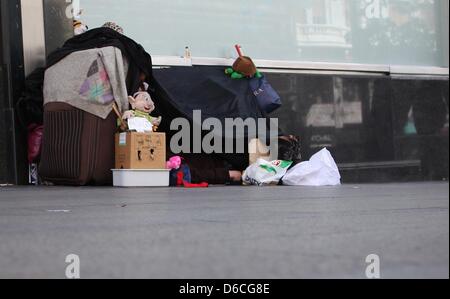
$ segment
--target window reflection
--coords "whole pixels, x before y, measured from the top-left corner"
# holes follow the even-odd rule
[[[193,56],[231,58],[234,54],[232,45],[239,43],[243,45],[246,53],[257,59],[382,64],[441,66],[448,67],[448,25],[448,0],[245,0],[214,1],[208,0],[173,0],[169,1],[153,0],[134,0],[131,5],[126,0],[80,0],[84,12],[83,17],[91,29],[113,19],[126,29],[126,34],[143,44],[152,55],[181,56],[186,45],[190,46]]]
[[[359,42],[355,52],[359,59],[366,58],[376,63],[386,63],[387,58],[389,64],[441,65],[443,57],[439,57],[437,33],[439,26],[437,14],[440,6],[439,1],[427,0],[372,0],[366,5],[362,5],[361,9],[364,13],[359,23],[359,32],[355,35]],[[367,52],[364,46],[368,47],[371,50]],[[381,54],[388,53],[387,56]]]

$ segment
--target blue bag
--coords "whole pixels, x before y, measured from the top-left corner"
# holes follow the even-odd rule
[[[261,109],[267,113],[270,113],[281,107],[282,104],[280,96],[278,94],[269,83],[265,77],[263,76],[259,78],[255,77],[249,80],[249,85],[251,90],[253,94],[254,94]]]
[[[191,175],[189,166],[187,164],[183,163],[180,167],[179,169],[172,169],[170,172],[170,184],[168,184],[172,187],[177,187],[178,183],[178,173],[183,173],[183,180],[189,183],[191,183]]]

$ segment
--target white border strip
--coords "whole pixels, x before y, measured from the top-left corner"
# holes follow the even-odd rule
[[[351,72],[374,73],[394,74],[417,75],[426,75],[449,76],[449,68],[412,66],[395,66],[372,64],[340,63],[312,62],[287,61],[277,60],[254,60],[257,67],[264,69],[270,69],[274,72],[278,72],[283,73],[283,70],[300,71],[306,71]],[[191,66],[195,65],[214,66],[231,66],[236,58],[221,58],[199,57],[194,57],[188,61],[184,57],[170,56],[152,56],[154,66]]]
[[[412,66],[396,66],[394,65],[390,67],[390,73],[393,74],[419,75],[430,75],[445,76],[449,76],[449,68],[430,67]]]

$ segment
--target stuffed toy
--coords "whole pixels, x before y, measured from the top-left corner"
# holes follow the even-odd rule
[[[74,11],[73,7],[72,9],[72,13],[74,14],[73,19],[73,24],[74,34],[75,36],[80,35],[88,31],[89,29],[87,25],[82,21],[81,22],[81,17],[83,13],[83,9],[79,9],[78,11]]]
[[[154,103],[151,98],[150,94],[148,92],[140,91],[135,94],[134,97],[129,96],[128,100],[132,108],[132,110],[127,111],[123,114],[122,119],[127,120],[134,117],[141,117],[147,119],[154,127],[158,127],[161,123],[163,117],[154,117],[149,114],[154,111],[155,107]]]
[[[178,170],[181,166],[182,162],[182,158],[179,156],[175,156],[171,158],[167,161],[166,165],[167,169],[172,170]]]
[[[238,56],[234,63],[232,67],[225,70],[225,73],[233,79],[253,78],[254,77],[258,78],[258,79],[262,77],[262,74],[257,70],[256,66],[250,57],[244,55],[242,51],[242,47],[238,44],[234,46],[237,52]]]
[[[241,57],[237,58],[232,67],[225,70],[225,73],[231,77],[233,79],[253,78],[254,77],[261,78],[262,76],[260,72],[257,69],[251,58],[246,56],[239,56]]]
[[[225,71],[225,73],[233,79],[240,79],[247,78],[249,77],[245,75],[241,73],[236,71],[232,68],[227,68]],[[262,77],[262,74],[257,70],[254,76],[250,77],[251,78],[253,77],[260,78]]]
[[[114,22],[107,22],[101,27],[105,28],[109,28],[121,34],[124,34],[124,32],[123,28]]]
[[[81,21],[79,20],[74,20],[73,22],[74,34],[75,36],[80,35],[88,31],[88,26]]]
[[[182,157],[176,156],[170,159],[167,163],[167,168],[170,169],[170,186],[173,187],[196,188],[206,188],[210,186],[207,182],[203,182],[196,184],[191,182],[192,180],[189,166],[185,163],[184,163]]]

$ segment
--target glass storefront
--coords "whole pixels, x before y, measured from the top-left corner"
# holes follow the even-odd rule
[[[237,43],[242,45],[246,53],[256,59],[317,62],[331,62],[373,64],[448,67],[448,0],[248,0],[244,1],[236,0],[223,1],[215,0],[136,0],[132,2],[121,0],[98,0],[92,1],[80,0],[83,11],[82,19],[92,28],[100,26],[107,21],[114,21],[124,27],[126,34],[141,43],[151,55],[172,56],[183,56],[185,46],[189,46],[194,57],[230,58],[235,55],[233,45]]]

